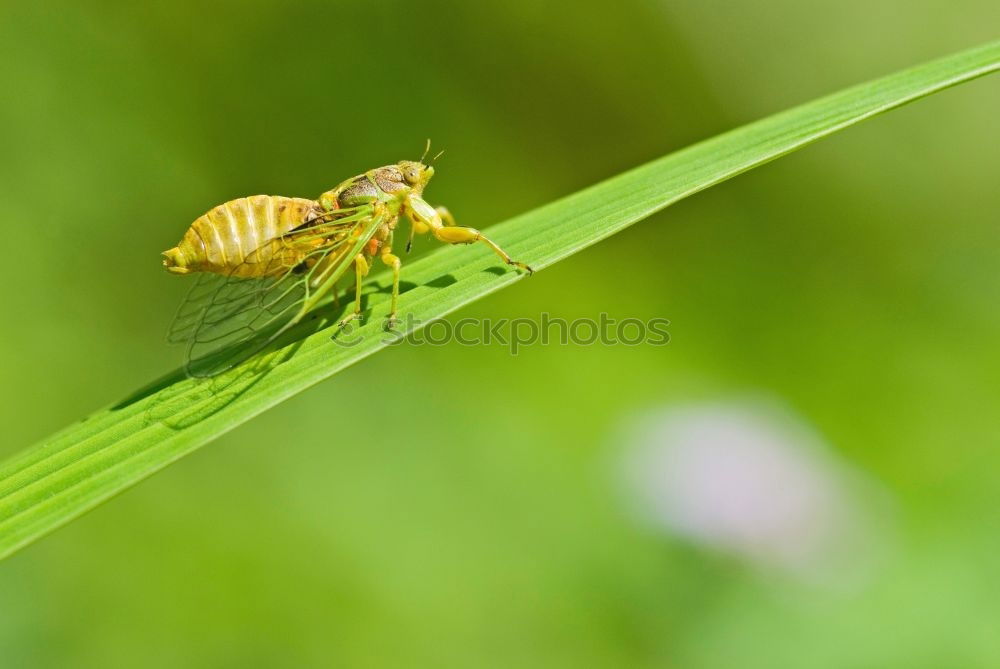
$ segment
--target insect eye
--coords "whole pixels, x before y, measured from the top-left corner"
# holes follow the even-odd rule
[[[408,170],[403,173],[407,182],[412,184],[417,182],[419,177],[418,173],[414,170]]]

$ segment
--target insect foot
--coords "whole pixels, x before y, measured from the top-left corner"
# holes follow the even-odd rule
[[[522,262],[510,260],[509,264],[525,271],[526,271],[529,276],[533,275],[534,271],[532,267]]]
[[[355,312],[350,315],[346,317],[339,322],[337,327],[341,329],[348,325],[356,320],[360,322],[364,320],[361,312]]]

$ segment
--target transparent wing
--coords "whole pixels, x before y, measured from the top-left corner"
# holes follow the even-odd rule
[[[180,306],[168,332],[167,341],[171,344],[185,344],[190,342],[203,316],[205,309],[210,302],[212,297],[226,280],[225,276],[208,272],[196,274],[191,287]]]
[[[304,316],[340,277],[377,229],[381,221],[369,206],[349,210],[341,210],[333,220],[307,223],[301,227],[265,243],[247,255],[242,263],[225,276],[207,275],[196,283],[180,310],[170,333],[170,341],[187,341],[187,372],[196,377],[213,376],[229,369],[259,352]]]

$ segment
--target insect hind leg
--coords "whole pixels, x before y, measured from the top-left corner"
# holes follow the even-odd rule
[[[362,320],[361,301],[361,292],[362,282],[364,278],[368,273],[370,268],[368,263],[363,254],[358,254],[354,260],[356,279],[355,302],[355,308],[353,313],[341,320],[338,324],[338,328],[342,328],[354,320]]]

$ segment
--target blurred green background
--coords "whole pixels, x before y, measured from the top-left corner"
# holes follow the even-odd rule
[[[999,225],[1000,82],[988,78],[909,106],[696,196],[455,316],[670,318],[668,347],[533,346],[514,358],[502,346],[393,347],[263,415],[0,565],[0,667],[928,667],[1000,666],[1000,411]],[[1000,8],[994,0],[729,3],[703,0],[540,3],[529,0],[464,3],[83,2],[0,5],[0,220],[7,244],[0,271],[6,318],[0,333],[0,456],[8,456],[180,364],[162,338],[187,283],[161,271],[159,256],[196,216],[218,202],[253,193],[313,196],[365,168],[419,155],[427,136],[446,151],[427,195],[469,225],[487,226],[699,139],[849,85],[995,38]],[[762,400],[817,436],[834,460],[876,492],[853,500],[862,525],[875,517],[879,558],[849,583],[813,578],[636,518],[637,493],[621,474],[639,416],[666,416],[678,407],[748,405]]]

